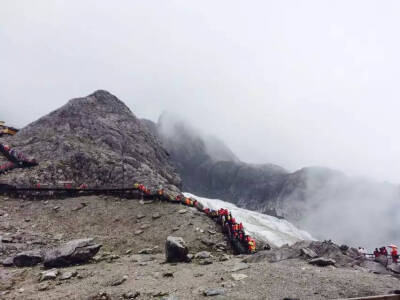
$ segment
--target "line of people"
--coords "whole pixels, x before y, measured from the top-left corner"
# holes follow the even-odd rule
[[[238,223],[237,224],[236,220],[228,210],[222,208],[217,211],[218,219],[218,223],[221,224],[223,230],[228,236],[231,241],[235,244],[238,242],[244,247],[248,253],[255,253],[256,249],[256,245],[255,240],[250,237],[250,236],[245,234],[244,228],[242,222]]]
[[[251,254],[256,252],[256,242],[252,237],[246,234],[242,223],[237,223],[235,219],[227,209],[214,210],[206,207],[196,199],[190,198],[180,194],[175,197],[171,195],[165,194],[164,190],[161,187],[153,194],[150,189],[146,188],[143,184],[135,183],[134,188],[142,192],[142,195],[148,197],[162,201],[163,200],[167,200],[165,201],[180,203],[187,206],[196,207],[199,211],[203,212],[208,216],[213,219],[219,224],[221,225],[223,233],[227,235],[236,253],[240,254],[247,253]]]
[[[375,248],[374,253],[373,253],[375,258],[378,258],[382,256],[384,257],[388,257],[389,255],[387,250],[385,246],[379,248]],[[391,246],[387,246],[392,249],[391,250],[390,256],[392,259],[393,263],[398,263],[399,256],[398,253],[397,246],[393,245],[389,245]]]

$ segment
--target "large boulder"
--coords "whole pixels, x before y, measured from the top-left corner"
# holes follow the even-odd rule
[[[312,259],[315,258],[319,257],[318,256],[318,254],[317,254],[312,250],[308,248],[302,248],[301,251],[301,253],[304,257]]]
[[[332,259],[321,257],[317,258],[316,258],[309,261],[309,264],[315,265],[323,267],[333,265],[337,264],[336,263],[336,261]]]
[[[377,257],[373,260],[378,263],[379,263],[384,266],[386,267],[388,264],[388,257],[386,256],[381,255]]]
[[[387,269],[397,274],[400,274],[400,265],[396,264],[391,264],[387,266]]]
[[[165,246],[166,256],[166,261],[169,262],[182,262],[187,261],[188,249],[183,239],[184,238],[178,237],[168,236],[166,242]]]
[[[362,267],[373,273],[378,274],[390,274],[390,273],[386,268],[385,266],[378,262],[373,261],[369,260],[364,260],[360,265],[360,267]]]
[[[41,251],[37,250],[34,250],[30,251],[26,251],[16,254],[13,259],[13,264],[18,267],[29,267],[34,266],[42,262],[43,260],[43,254]]]
[[[97,254],[102,245],[93,243],[93,239],[80,239],[71,241],[54,249],[49,250],[45,252],[44,259],[44,266],[50,268],[57,267],[61,267],[88,262],[91,258]]]

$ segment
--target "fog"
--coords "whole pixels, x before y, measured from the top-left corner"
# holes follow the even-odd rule
[[[365,178],[357,177],[349,177],[340,172],[335,172],[322,169],[310,169],[307,173],[307,187],[305,193],[305,202],[299,202],[297,198],[293,203],[303,212],[304,217],[296,223],[302,228],[312,233],[315,238],[321,239],[331,239],[340,244],[365,247],[371,251],[377,247],[400,243],[400,235],[398,229],[400,225],[400,190],[398,186],[385,183],[378,183]],[[296,198],[296,192],[292,195]]]
[[[279,197],[278,214],[283,216],[298,227],[311,233],[314,238],[321,240],[332,240],[339,244],[346,244],[352,246],[362,246],[372,252],[374,248],[392,244],[400,244],[400,186],[389,183],[384,183],[361,176],[349,176],[342,172],[337,170],[319,167],[312,167],[296,171],[304,175],[284,182],[284,188],[289,190],[292,185],[298,186],[290,193],[284,193]],[[159,121],[159,134],[168,150],[172,150],[173,156],[179,154],[179,162],[188,162],[193,163],[192,168],[183,168],[187,172],[191,172],[200,162],[204,163],[209,161],[208,157],[204,157],[204,153],[208,155],[212,161],[235,161],[236,157],[231,153],[229,149],[214,138],[193,127],[190,122],[170,113],[163,113]],[[251,183],[254,178],[245,177],[247,188],[253,189]],[[267,202],[260,202],[260,207],[251,209],[263,211],[263,207]],[[246,201],[255,199],[246,199],[240,204],[247,208]],[[268,194],[280,194],[278,189],[273,193],[269,189]],[[232,201],[232,199],[228,196],[221,200]],[[268,200],[272,202],[276,199],[272,195]],[[216,201],[215,207],[218,207],[221,201]],[[208,196],[199,192],[198,196]]]
[[[399,57],[400,44],[397,37],[399,3],[395,1],[231,1],[112,1],[2,0],[0,6],[0,118],[13,125],[21,127],[65,103],[70,98],[87,95],[97,89],[106,89],[118,96],[140,117],[156,120],[162,111],[169,110],[186,117],[197,127],[205,132],[214,134],[226,143],[241,160],[258,163],[271,162],[292,170],[311,165],[320,165],[342,170],[347,174],[367,176],[380,181],[400,182],[400,143],[398,137],[400,103],[398,99]]]

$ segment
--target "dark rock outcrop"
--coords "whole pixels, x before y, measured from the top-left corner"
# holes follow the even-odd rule
[[[88,262],[92,257],[94,257],[102,246],[103,245],[92,243],[94,239],[80,239],[71,241],[54,249],[45,252],[44,259],[44,266],[50,268],[57,267],[61,267]]]
[[[165,244],[166,260],[168,262],[183,262],[187,261],[188,249],[184,241],[181,237],[178,237],[168,236]]]
[[[31,186],[39,183],[43,184],[56,185],[61,181],[71,181],[78,185],[84,183],[91,187],[131,187],[135,181],[140,182],[151,188],[162,186],[166,189],[177,191],[181,181],[179,176],[169,162],[168,154],[161,144],[135,116],[125,104],[116,97],[105,91],[99,90],[86,97],[73,99],[64,106],[32,123],[25,127],[13,137],[7,138],[7,142],[17,149],[36,158],[40,165],[34,168],[14,170],[3,176],[2,181],[22,186]]]
[[[43,252],[38,250],[34,250],[30,251],[26,251],[16,254],[13,259],[13,264],[18,267],[29,267],[34,266],[42,262],[43,260]]]

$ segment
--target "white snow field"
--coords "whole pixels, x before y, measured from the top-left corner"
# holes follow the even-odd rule
[[[266,242],[272,246],[279,247],[285,244],[289,244],[290,245],[301,240],[314,240],[311,235],[307,232],[299,229],[289,222],[288,221],[264,214],[240,208],[231,203],[216,199],[210,199],[201,197],[188,193],[183,193],[187,197],[191,197],[196,199],[206,207],[216,210],[223,208],[227,209],[231,212],[237,223],[242,222],[246,233],[261,241]]]

